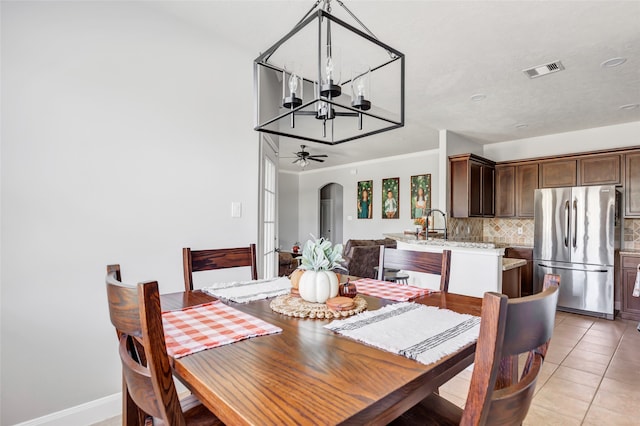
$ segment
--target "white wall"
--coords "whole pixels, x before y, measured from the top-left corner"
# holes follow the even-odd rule
[[[279,247],[284,250],[291,250],[294,243],[298,241],[298,215],[299,217],[298,207],[299,174],[294,172],[281,171],[278,176],[278,225]]]
[[[186,246],[197,248],[244,245],[257,239],[258,136],[253,130],[252,53],[242,53],[171,18],[157,14],[143,2],[2,2],[2,235],[1,424],[13,424],[120,392],[120,366],[117,358],[115,334],[108,317],[104,282],[105,264],[120,262],[126,281],[158,279],[163,293],[182,289],[181,247]],[[231,201],[243,202],[243,218],[230,218]],[[236,167],[240,160],[249,167]]]
[[[485,145],[483,156],[494,161],[506,161],[547,156],[577,153],[614,148],[640,145],[640,121],[628,123],[544,136]]]
[[[343,198],[343,242],[356,238],[361,239],[381,238],[383,233],[394,233],[413,228],[413,222],[410,218],[410,176],[421,174],[431,174],[432,192],[432,206],[438,206],[438,189],[439,184],[438,163],[438,150],[432,150],[378,160],[354,163],[347,165],[305,172],[300,174],[298,207],[299,211],[299,239],[302,243],[310,238],[308,233],[319,234],[319,191],[324,185],[334,182],[342,185],[344,189]],[[381,194],[382,178],[400,177],[400,219],[382,219]],[[357,219],[357,181],[373,180],[373,219]]]

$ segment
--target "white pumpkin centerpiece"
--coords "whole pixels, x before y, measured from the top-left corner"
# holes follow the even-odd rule
[[[298,289],[301,297],[306,301],[314,303],[325,303],[327,299],[337,296],[339,291],[339,284],[337,276],[332,270],[341,267],[339,262],[343,261],[342,254],[343,248],[341,244],[332,245],[330,241],[320,238],[321,239],[308,240],[305,244],[302,252],[300,269],[306,270],[300,278]]]

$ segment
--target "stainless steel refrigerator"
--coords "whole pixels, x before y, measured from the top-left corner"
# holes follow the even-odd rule
[[[560,288],[557,309],[612,319],[614,318],[614,251],[620,247],[620,195],[614,186],[591,186],[585,187],[539,189],[535,191],[534,218],[534,293],[540,292],[545,274],[550,273],[560,275]]]

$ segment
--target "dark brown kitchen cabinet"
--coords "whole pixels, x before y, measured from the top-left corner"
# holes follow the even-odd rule
[[[496,182],[495,193],[496,197],[495,208],[495,217],[514,217],[516,214],[515,206],[516,206],[516,166],[507,165],[503,166],[497,165],[495,168],[495,176]]]
[[[526,218],[533,217],[534,213],[534,199],[535,191],[538,187],[538,163],[532,163],[530,164],[506,165],[496,165],[495,171],[496,175],[496,190],[495,213],[496,217],[521,217]]]
[[[451,207],[451,217],[494,217],[495,191],[495,163],[473,154],[464,154],[450,157]]]
[[[517,166],[516,173],[516,194],[515,198],[516,202],[516,216],[530,218],[534,217],[534,201],[535,191],[538,187],[539,176],[538,169],[538,164],[525,164]]]
[[[491,165],[481,165],[481,172],[482,175],[481,184],[482,203],[480,207],[481,216],[486,217],[493,217],[495,214],[495,168],[493,164]]]
[[[533,294],[533,249],[522,247],[510,247],[505,249],[505,258],[514,258],[525,259],[527,262],[525,266],[521,267],[521,296],[527,296]]]
[[[633,153],[627,153],[625,156],[625,205],[625,217],[640,217],[640,152],[635,152]]]
[[[622,254],[621,257],[621,308],[620,315],[622,318],[640,321],[640,298],[632,296],[636,278],[636,274],[640,273],[638,270],[638,265],[640,265],[640,255]]]
[[[621,185],[621,171],[622,155],[618,154],[598,154],[591,156],[584,156],[579,159],[580,181],[579,186],[598,185]]]
[[[573,187],[577,185],[577,160],[572,159],[570,160],[558,160],[544,161],[539,163],[540,183],[540,188]]]

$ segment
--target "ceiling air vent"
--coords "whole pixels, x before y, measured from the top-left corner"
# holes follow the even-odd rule
[[[538,66],[523,70],[524,73],[530,78],[534,78],[564,70],[564,67],[560,61],[556,61],[554,62]]]

